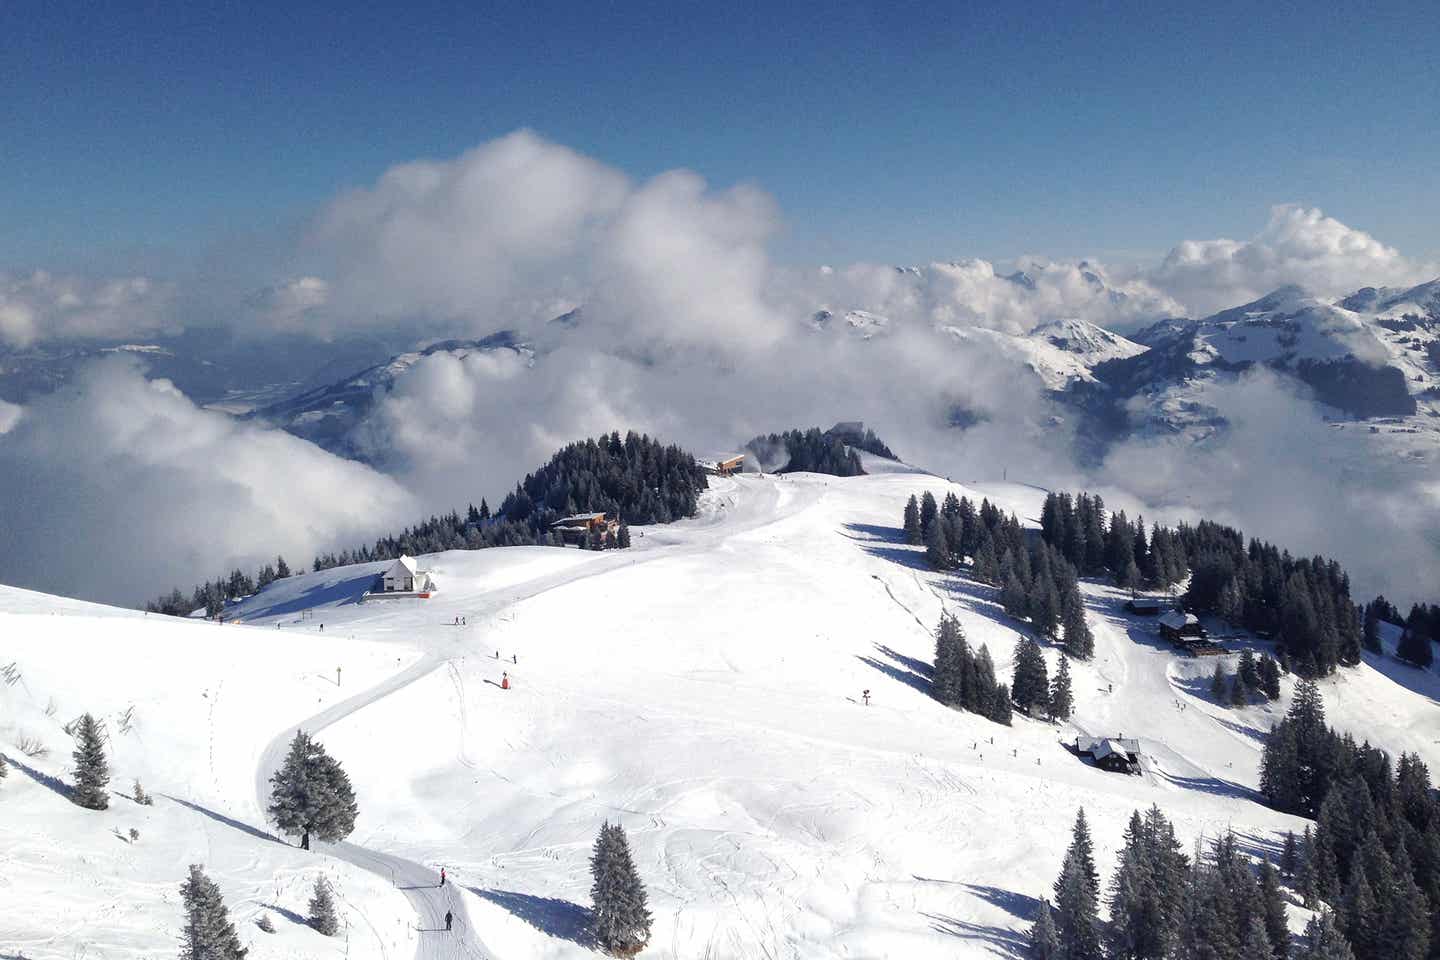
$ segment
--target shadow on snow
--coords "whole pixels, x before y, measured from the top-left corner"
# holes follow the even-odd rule
[[[477,896],[501,907],[514,916],[551,937],[571,942],[583,948],[590,948],[593,944],[589,929],[590,914],[587,909],[570,901],[503,890],[467,887]]]

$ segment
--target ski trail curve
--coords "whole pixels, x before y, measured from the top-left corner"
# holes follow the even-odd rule
[[[478,937],[454,883],[439,888],[437,872],[428,866],[348,842],[332,844],[312,840],[312,847],[386,879],[405,894],[417,918],[416,960],[434,960],[441,957],[487,958],[493,955]],[[365,707],[413,683],[449,662],[447,657],[428,653],[409,667],[378,684],[296,724],[296,728],[314,734]],[[287,729],[272,739],[263,752],[256,773],[256,798],[262,812],[268,807],[270,776],[283,762],[295,732]],[[453,913],[454,929],[448,933],[443,929],[446,911]]]

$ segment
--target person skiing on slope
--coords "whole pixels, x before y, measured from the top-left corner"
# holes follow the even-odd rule
[[[504,691],[510,689],[510,682],[508,678],[508,672],[502,672],[502,682],[501,686]]]
[[[445,915],[445,931],[451,931],[452,929],[453,917],[452,912],[448,911]]]
[[[446,871],[443,865],[440,869],[439,880],[439,884],[443,887],[446,883]]]

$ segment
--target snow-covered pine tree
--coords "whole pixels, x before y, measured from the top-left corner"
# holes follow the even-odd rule
[[[1238,672],[1232,679],[1229,695],[1229,702],[1232,707],[1242,707],[1248,705],[1248,698],[1246,686],[1241,675]]]
[[[1355,955],[1335,923],[1333,914],[1323,910],[1310,920],[1305,929],[1302,946],[1294,960],[1355,960]]]
[[[267,813],[284,833],[301,836],[301,847],[308,850],[311,836],[327,842],[339,841],[353,831],[357,810],[355,796],[348,777],[338,762],[326,754],[322,746],[302,731],[298,731],[282,766],[271,778],[272,794]]]
[[[76,748],[72,754],[75,764],[75,785],[72,795],[73,802],[82,807],[95,810],[106,810],[109,804],[107,786],[110,779],[109,767],[104,752],[102,732],[99,724],[89,712],[80,718],[75,730]]]
[[[235,930],[230,920],[218,886],[203,873],[201,865],[192,863],[188,879],[180,887],[185,914],[181,952],[181,960],[243,960],[248,951],[241,946]]]
[[[1052,682],[1050,696],[1050,710],[1052,717],[1063,720],[1069,718],[1073,709],[1073,699],[1068,658],[1062,655],[1060,659],[1060,663]]]
[[[919,508],[917,499],[912,493],[904,508],[902,526],[906,543],[913,545],[919,545],[922,541],[922,532],[919,517]]]
[[[275,933],[276,929],[268,913],[261,913],[256,922],[257,927],[263,932],[270,933]]]
[[[1061,960],[1060,947],[1058,935],[1053,916],[1053,909],[1048,900],[1042,898],[1030,934],[1030,955],[1033,960]]]
[[[1259,689],[1267,699],[1272,701],[1278,699],[1280,692],[1280,668],[1276,661],[1267,653],[1262,655],[1257,664],[1257,670],[1259,677]]]
[[[622,549],[631,547],[631,536],[628,524],[622,523],[618,526],[617,537],[617,546]]]
[[[1238,663],[1237,674],[1241,679],[1246,687],[1253,690],[1260,688],[1260,678],[1256,659],[1252,650],[1248,648],[1241,651]]]
[[[1103,960],[1098,912],[1099,883],[1094,862],[1093,847],[1083,809],[1078,810],[1072,833],[1072,840],[1064,858],[1061,872],[1054,885],[1057,930],[1061,957],[1067,960]]]
[[[315,930],[325,936],[333,936],[339,931],[339,925],[334,898],[327,880],[322,876],[316,880],[312,897],[308,905],[308,923]]]
[[[283,556],[277,556],[276,566],[276,575],[277,579],[284,579],[291,576],[291,571]]]
[[[591,919],[591,932],[597,944],[612,955],[631,956],[643,948],[650,938],[651,916],[647,908],[647,894],[633,862],[625,832],[619,824],[607,823],[603,824],[594,846],[591,860],[593,905]]]

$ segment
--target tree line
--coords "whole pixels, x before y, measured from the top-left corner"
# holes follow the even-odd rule
[[[1324,909],[1311,919],[1296,950],[1292,950],[1281,871],[1267,860],[1254,864],[1243,854],[1233,832],[1219,837],[1192,858],[1184,853],[1170,822],[1154,805],[1146,813],[1133,812],[1104,899],[1109,909],[1109,921],[1100,919],[1102,892],[1088,823],[1082,808],[1077,814],[1069,844],[1053,889],[1054,903],[1043,899],[1030,933],[1030,955],[1037,960],[1283,960],[1354,960],[1359,957],[1395,956],[1418,960],[1425,955],[1366,952],[1357,944],[1352,948],[1338,914]]]
[[[1440,799],[1432,787],[1428,768],[1417,755],[1403,753],[1395,764],[1386,752],[1338,733],[1326,724],[1321,695],[1313,681],[1300,680],[1290,708],[1267,739],[1261,763],[1261,789],[1268,802],[1279,809],[1318,820],[1313,833],[1308,827],[1300,840],[1288,835],[1282,864],[1294,877],[1308,907],[1324,902],[1335,906],[1338,923],[1360,956],[1383,956],[1412,960],[1440,956]]]
[[[1433,643],[1440,638],[1440,604],[1413,603],[1408,616],[1402,616],[1395,606],[1380,595],[1364,607],[1362,615],[1362,644],[1366,650],[1379,654],[1384,653],[1379,628],[1381,621],[1400,626],[1402,631],[1395,650],[1395,657],[1421,669],[1429,668],[1434,662]]]
[[[757,436],[747,443],[745,448],[762,466],[782,464],[772,468],[775,473],[810,472],[843,477],[864,475],[864,471],[857,453],[849,447],[843,438],[818,428],[805,430],[793,429],[782,433]]]
[[[378,537],[373,544],[316,555],[312,565],[314,571],[360,563],[389,560],[451,550],[473,550],[502,546],[539,545],[563,546],[563,539],[550,527],[561,518],[581,513],[604,512],[621,520],[616,532],[596,533],[581,545],[591,549],[624,548],[630,546],[630,524],[666,523],[695,515],[699,493],[709,486],[705,475],[692,456],[678,447],[632,431],[623,438],[617,433],[566,445],[540,469],[524,478],[493,513],[483,497],[480,506],[428,518],[396,534]],[[249,595],[291,572],[281,557],[273,567],[267,563],[253,578],[238,569],[226,577],[198,585],[188,596],[178,588],[145,605],[148,611],[184,617],[202,607],[211,618],[223,611],[225,602]]]
[[[927,561],[938,570],[954,570],[969,562],[973,578],[1000,588],[1000,601],[1011,616],[1029,621],[1039,636],[1060,641],[1068,654],[1084,660],[1093,655],[1094,639],[1085,620],[1076,567],[1050,542],[1027,536],[1015,514],[1007,516],[985,498],[977,509],[969,499],[948,492],[941,503],[927,490],[918,498],[911,495],[902,512],[902,533],[909,544],[925,544]]]
[[[1143,517],[1131,522],[1122,510],[1109,515],[1099,495],[1047,494],[1041,517],[1041,536],[1063,554],[1082,576],[1105,576],[1124,589],[1166,589],[1190,579],[1182,601],[1189,610],[1220,615],[1231,623],[1260,635],[1277,637],[1285,668],[1307,677],[1328,675],[1338,667],[1359,664],[1362,634],[1361,612],[1351,600],[1349,576],[1335,560],[1323,557],[1296,557],[1275,545],[1245,536],[1240,530],[1205,520],[1172,528],[1151,525],[1148,537]]]

